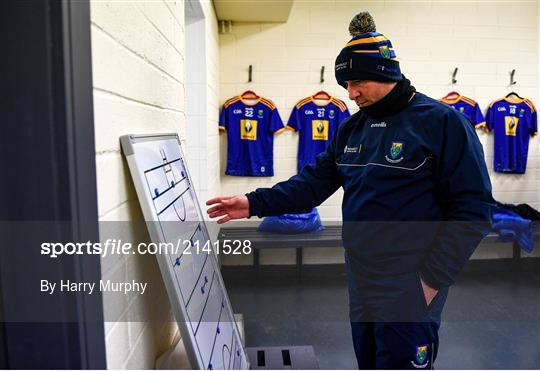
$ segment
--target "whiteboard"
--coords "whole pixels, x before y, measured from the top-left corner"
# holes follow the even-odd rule
[[[192,368],[205,369],[249,369],[249,363],[234,320],[233,313],[214,252],[202,252],[202,248],[210,239],[185,162],[177,134],[163,134],[159,135],[127,135],[120,138],[122,149],[127,161],[152,242],[157,243],[170,243],[175,246],[180,242],[181,248],[156,255],[172,308],[182,336]],[[197,254],[195,241],[199,242],[200,249]],[[188,241],[192,243],[190,250],[185,248],[190,245]]]

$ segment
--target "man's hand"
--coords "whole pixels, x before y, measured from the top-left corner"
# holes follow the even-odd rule
[[[438,290],[433,288],[428,285],[420,278],[420,280],[422,287],[425,300],[427,304],[427,306],[429,306],[434,298],[437,294]]]
[[[214,218],[222,216],[226,216],[217,221],[218,224],[222,224],[231,220],[245,218],[249,217],[249,202],[246,196],[224,196],[211,199],[206,202],[206,205],[217,205],[208,209],[207,212],[210,218]]]

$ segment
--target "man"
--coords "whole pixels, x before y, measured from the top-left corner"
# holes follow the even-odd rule
[[[219,197],[208,201],[210,217],[222,217],[217,223],[223,223],[233,219],[307,211],[323,202],[341,186],[344,190],[343,206],[343,241],[349,290],[350,314],[354,347],[360,369],[401,369],[432,368],[438,350],[438,332],[442,309],[450,286],[478,244],[489,230],[491,197],[491,187],[481,146],[471,124],[464,115],[416,91],[402,74],[391,43],[384,35],[375,32],[375,26],[369,13],[359,13],[351,23],[350,30],[353,37],[336,59],[335,71],[337,82],[348,90],[349,96],[361,110],[343,122],[325,152],[319,155],[315,165],[307,166],[297,175],[268,189],[259,189],[244,196]]]

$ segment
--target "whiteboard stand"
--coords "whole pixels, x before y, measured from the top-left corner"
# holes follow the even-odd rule
[[[173,253],[157,254],[156,256],[169,298],[184,344],[191,368],[196,369],[249,369],[249,362],[236,325],[229,299],[214,252],[210,249],[211,253],[198,253],[192,248],[190,255],[182,249]],[[127,135],[120,138],[122,150],[127,161],[151,240],[155,243],[171,243],[175,245],[180,241],[198,242],[201,247],[207,242],[211,242],[187,167],[177,134],[160,134],[156,135]]]

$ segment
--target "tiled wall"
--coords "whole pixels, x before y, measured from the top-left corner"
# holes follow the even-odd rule
[[[323,1],[295,1],[288,22],[283,24],[233,23],[232,32],[220,35],[221,103],[249,88],[275,102],[283,119],[287,120],[294,104],[300,99],[314,93],[322,88],[346,101],[352,113],[356,111],[353,102],[348,101],[346,92],[336,84],[333,74],[334,58],[349,39],[348,24],[353,15],[362,10],[370,11],[376,22],[378,31],[389,37],[392,41],[403,71],[419,91],[438,99],[453,89],[478,101],[484,112],[492,100],[503,97],[512,89],[540,105],[539,78],[539,6],[537,2],[467,2],[425,1],[419,2],[397,1]],[[221,181],[223,194],[242,194],[257,187],[270,186],[293,175],[296,169],[297,134],[286,131],[274,139],[275,176],[270,178],[224,177],[227,144],[224,134],[221,139]],[[490,172],[495,197],[502,202],[527,203],[540,210],[540,138],[531,139],[528,167],[525,175],[503,175]],[[340,219],[342,192],[338,192],[318,208],[324,220]],[[488,168],[492,169],[493,153],[493,136],[478,132],[484,147]],[[459,68],[456,86],[451,86],[451,74],[455,67]],[[509,87],[511,69],[516,69],[516,85]],[[253,65],[253,83],[248,83],[248,65]],[[319,84],[321,66],[325,66],[325,84]],[[288,258],[282,260],[290,263],[294,261]],[[268,256],[268,261],[277,261]],[[326,260],[317,258],[318,262]]]

